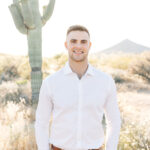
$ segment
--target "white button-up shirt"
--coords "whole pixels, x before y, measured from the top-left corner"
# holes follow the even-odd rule
[[[85,74],[79,79],[76,73],[72,72],[68,61],[65,66],[60,70],[44,79],[40,91],[39,100],[36,112],[35,132],[37,145],[39,150],[49,150],[49,144],[52,144],[60,148],[67,150],[77,150],[98,149],[105,141],[105,150],[117,150],[119,136],[121,124],[120,112],[117,104],[116,87],[114,81],[111,76],[93,67],[92,65],[88,64],[88,68]],[[103,114],[105,114],[106,122],[106,137],[104,134],[102,123]],[[52,123],[50,127],[50,136],[49,133],[49,122],[52,114]]]

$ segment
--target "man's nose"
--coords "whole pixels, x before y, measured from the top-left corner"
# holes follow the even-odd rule
[[[81,44],[80,43],[76,43],[76,48],[81,48]]]

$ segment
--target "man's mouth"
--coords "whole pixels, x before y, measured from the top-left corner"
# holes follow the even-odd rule
[[[83,54],[85,52],[81,51],[73,51],[73,53],[78,54]]]

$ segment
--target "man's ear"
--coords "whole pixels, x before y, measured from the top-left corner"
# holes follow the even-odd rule
[[[91,47],[92,43],[90,41],[89,46],[89,50]]]
[[[66,49],[67,49],[67,42],[65,40],[64,44]]]

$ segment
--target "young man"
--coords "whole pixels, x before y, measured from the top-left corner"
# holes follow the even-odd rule
[[[38,146],[38,150],[47,150],[51,149],[58,150],[87,150],[92,149],[101,150],[104,145],[105,150],[117,150],[119,135],[121,124],[120,112],[117,104],[116,87],[114,81],[111,76],[95,68],[90,64],[88,62],[88,54],[91,46],[90,37],[89,31],[84,27],[79,25],[75,25],[70,27],[67,32],[65,46],[68,52],[69,59],[65,66],[61,69],[52,75],[48,76],[43,82],[40,90],[39,101],[38,106],[36,112],[36,120],[35,125],[36,141]],[[107,125],[106,130],[106,137],[104,134],[102,123],[103,114],[105,114],[106,122]],[[52,123],[50,129],[50,136],[49,133],[49,122],[52,114]]]

